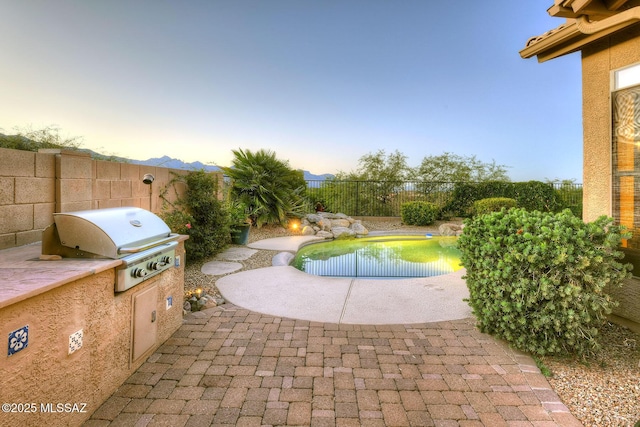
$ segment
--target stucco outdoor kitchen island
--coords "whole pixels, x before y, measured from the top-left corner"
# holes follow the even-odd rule
[[[0,335],[5,353],[0,358],[0,403],[9,406],[0,413],[0,425],[80,425],[182,324],[182,313],[184,278],[184,236],[179,239],[175,254],[176,262],[173,267],[123,292],[114,292],[117,269],[124,261],[117,259],[74,259],[42,260],[40,243],[0,251]]]

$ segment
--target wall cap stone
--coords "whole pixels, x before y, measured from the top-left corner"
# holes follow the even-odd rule
[[[60,154],[79,157],[91,157],[91,153],[76,150],[60,149],[40,149],[39,148],[38,153],[53,154]]]

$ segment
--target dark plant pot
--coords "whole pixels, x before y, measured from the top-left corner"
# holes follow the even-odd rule
[[[248,242],[250,229],[251,225],[238,225],[240,226],[235,226],[230,230],[231,236],[231,240],[233,244],[246,245]]]

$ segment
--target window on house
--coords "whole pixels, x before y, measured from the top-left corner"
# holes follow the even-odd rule
[[[633,233],[633,237],[623,242],[628,261],[634,263],[634,275],[640,276],[640,64],[617,71],[613,73],[612,114],[612,171],[613,217],[617,223],[625,226]]]
[[[615,90],[617,90],[636,85],[640,84],[640,64],[636,64],[619,70],[614,71],[613,88]]]

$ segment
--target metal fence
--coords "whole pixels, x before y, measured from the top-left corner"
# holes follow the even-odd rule
[[[400,217],[402,204],[412,201],[426,201],[434,203],[441,207],[445,207],[453,199],[453,193],[457,183],[451,182],[393,181],[349,181],[327,180],[307,180],[307,197],[310,211],[320,208],[330,212],[339,212],[352,216],[371,216],[382,217],[387,216]],[[582,184],[568,183],[549,183],[556,193],[563,206],[572,209],[576,214],[581,215],[582,205]]]
[[[583,187],[581,183],[550,183],[558,195],[565,208],[570,208],[577,216],[582,217],[583,193]]]

